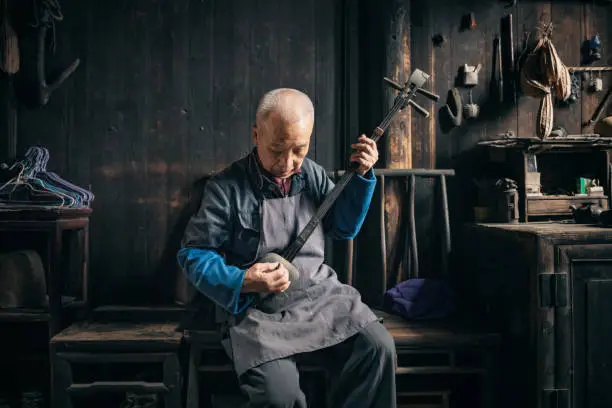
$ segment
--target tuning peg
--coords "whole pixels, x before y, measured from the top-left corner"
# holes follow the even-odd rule
[[[398,83],[390,79],[391,78],[384,77],[385,82],[387,82],[387,84],[399,91],[405,90],[404,89],[404,87]]]
[[[416,92],[426,97],[435,102],[437,102],[439,99],[439,95],[437,95],[431,92],[421,88],[418,88]]]
[[[412,100],[409,100],[408,103],[410,105],[420,114],[426,118],[428,118],[430,114],[429,113],[427,110]]]

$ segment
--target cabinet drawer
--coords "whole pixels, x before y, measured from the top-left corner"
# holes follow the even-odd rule
[[[547,196],[535,197],[531,197],[527,197],[527,209],[528,215],[532,215],[536,216],[541,215],[571,215],[570,205],[574,205],[579,208],[584,202],[591,202],[607,210],[607,197],[587,197],[559,196]]]

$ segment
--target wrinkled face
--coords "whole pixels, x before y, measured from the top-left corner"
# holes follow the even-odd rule
[[[313,123],[312,119],[308,117],[292,123],[283,123],[277,114],[272,112],[263,123],[257,123],[253,128],[253,134],[254,142],[257,147],[259,158],[264,168],[278,178],[287,178],[296,173],[302,163],[308,152],[310,139],[313,128]]]

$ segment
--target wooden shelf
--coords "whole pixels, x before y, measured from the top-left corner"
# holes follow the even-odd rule
[[[48,322],[51,318],[49,311],[35,309],[7,308],[5,309],[0,309],[0,322],[4,323],[9,322]]]
[[[28,206],[30,207],[17,207],[0,205],[0,220],[5,221],[19,220],[36,221],[50,221],[55,220],[88,217],[92,212],[92,208],[59,208],[45,209],[38,207]]]
[[[586,134],[582,135],[569,135],[565,137],[550,137],[546,139],[532,138],[503,138],[478,142],[479,146],[484,146],[492,148],[499,148],[520,150],[530,152],[552,151],[559,152],[567,151],[572,152],[595,150],[612,150],[612,138],[601,137],[597,134]]]
[[[572,67],[567,67],[570,72],[570,73],[575,72],[603,72],[612,71],[612,67],[608,66],[570,66]]]
[[[48,309],[14,308],[0,308],[0,323],[15,322],[49,322],[51,319],[51,315]],[[62,297],[62,309],[73,309],[83,307],[85,307],[85,301],[77,301],[70,297]]]

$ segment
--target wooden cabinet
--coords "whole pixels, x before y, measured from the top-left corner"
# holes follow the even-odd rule
[[[504,407],[539,408],[610,408],[612,400],[612,229],[593,226],[562,223],[530,223],[526,224],[478,224],[465,226],[462,247],[463,264],[461,282],[471,305],[495,329],[502,333],[501,377]]]

